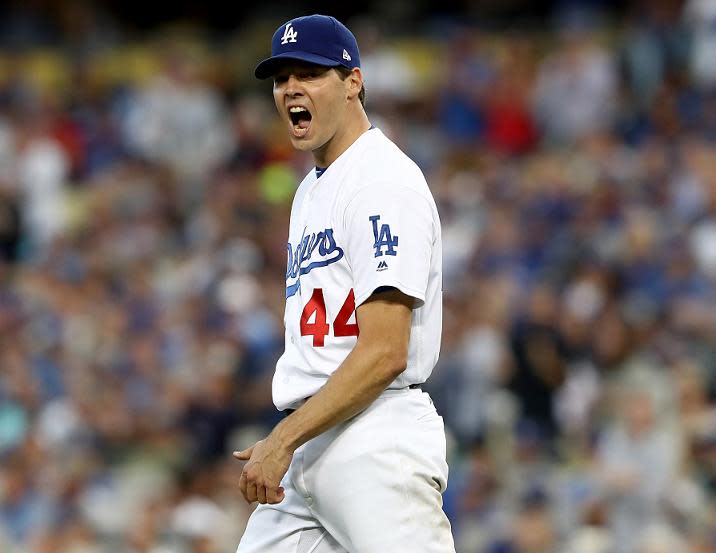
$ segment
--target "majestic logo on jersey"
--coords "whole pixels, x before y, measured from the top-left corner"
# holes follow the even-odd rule
[[[287,23],[285,29],[283,36],[282,34],[281,43],[283,46],[290,42],[295,44],[297,41],[298,32],[294,30],[291,23]]]
[[[286,278],[287,283],[286,292],[286,298],[293,296],[300,287],[300,276],[308,273],[314,269],[327,266],[340,260],[344,255],[343,249],[336,244],[333,234],[333,229],[328,228],[323,231],[306,235],[306,229],[295,248],[288,242],[287,247],[288,256]],[[315,254],[323,259],[312,260]],[[288,286],[289,279],[297,280]]]
[[[376,270],[377,271],[382,271],[388,269],[388,267],[387,262],[383,260],[384,261],[380,261]]]
[[[373,232],[375,240],[373,247],[375,248],[375,257],[379,257],[385,254],[385,255],[396,256],[397,254],[395,249],[398,245],[398,236],[392,236],[389,224],[382,224],[379,230],[378,226],[378,222],[380,219],[380,215],[374,215],[369,217],[369,219],[372,223]],[[388,249],[384,253],[382,250],[384,247]]]

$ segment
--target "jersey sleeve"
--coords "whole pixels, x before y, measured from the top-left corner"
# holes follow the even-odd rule
[[[346,256],[353,274],[356,306],[360,305],[379,287],[394,287],[417,300],[416,307],[424,303],[431,262],[432,249],[435,233],[435,225],[430,203],[415,190],[405,185],[388,183],[384,185],[366,186],[355,195],[348,204],[344,215],[346,239]]]

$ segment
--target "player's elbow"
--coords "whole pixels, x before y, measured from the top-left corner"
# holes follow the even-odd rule
[[[407,348],[399,347],[389,344],[383,344],[376,348],[377,361],[376,365],[384,375],[389,382],[398,377],[407,367]]]

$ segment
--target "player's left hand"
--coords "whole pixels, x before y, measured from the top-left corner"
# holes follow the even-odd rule
[[[264,504],[278,504],[284,499],[284,490],[280,485],[281,480],[288,470],[292,456],[291,452],[283,448],[269,435],[267,438],[242,451],[232,453],[235,458],[247,462],[242,471],[239,482],[239,486],[244,497],[249,504],[255,501]]]

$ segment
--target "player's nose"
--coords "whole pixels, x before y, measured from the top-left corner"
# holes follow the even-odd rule
[[[287,78],[285,83],[284,94],[288,96],[294,96],[301,93],[300,80],[293,74],[289,74]]]

